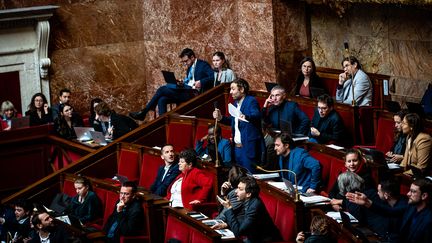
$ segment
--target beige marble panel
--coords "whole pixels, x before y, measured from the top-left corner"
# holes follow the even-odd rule
[[[274,39],[273,26],[272,9],[272,5],[268,3],[242,2],[239,5],[239,15],[238,19],[239,25],[239,31],[238,29],[240,35],[239,42],[241,49],[252,50],[265,51],[274,54]]]
[[[55,49],[62,49],[106,44],[111,43],[131,42],[142,40],[143,27],[142,22],[143,22],[141,12],[142,1],[138,0],[130,0],[126,1],[120,0],[104,1],[88,1],[80,3],[62,5],[58,10],[52,25],[53,32],[52,35],[52,42]]]
[[[409,76],[413,80],[432,80],[432,42],[418,41],[390,40],[390,63],[392,72],[391,74],[395,76],[399,76],[408,78]]]
[[[147,95],[145,80],[145,63],[143,57],[144,48],[142,43],[138,42],[134,43],[127,43],[81,48],[61,50],[54,52],[52,56],[53,61],[51,79],[51,97],[54,102],[58,101],[57,94],[61,88],[67,87],[71,89],[73,94],[73,104],[79,112],[86,113],[91,99],[97,97],[104,99],[118,112],[123,113],[130,110],[139,109],[147,100]]]
[[[432,41],[432,15],[431,10],[429,10],[405,6],[407,7],[401,8],[392,8],[392,9],[388,17],[389,19],[389,39],[403,40],[424,41]]]
[[[428,81],[416,80],[414,80],[410,78],[398,77],[394,77],[395,87],[395,92],[392,96],[393,100],[406,101],[415,102],[419,102],[421,99],[429,83]]]

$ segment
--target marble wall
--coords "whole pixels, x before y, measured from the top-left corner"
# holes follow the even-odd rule
[[[304,13],[297,14],[298,6],[283,3],[287,1],[257,0],[196,0],[190,1],[168,0],[42,0],[9,0],[0,0],[0,9],[52,4],[61,6],[51,21],[50,56],[52,60],[52,66],[50,70],[51,90],[51,100],[57,103],[59,90],[64,87],[69,87],[73,93],[73,103],[78,111],[86,114],[91,98],[100,97],[109,102],[115,110],[121,113],[139,109],[151,98],[157,88],[164,83],[161,73],[163,69],[174,70],[178,76],[183,75],[178,56],[181,50],[186,47],[192,48],[200,59],[211,61],[211,55],[216,51],[224,51],[237,75],[251,82],[252,89],[264,89],[264,81],[277,81],[276,62],[291,65],[295,63],[292,59],[294,50],[301,46],[304,50],[305,42],[296,43],[306,31],[297,31],[289,35],[285,28],[297,26],[293,20],[287,21],[285,17],[277,18],[280,28],[276,31],[274,25],[274,13],[273,2],[278,2],[277,11],[296,17],[300,16],[300,22],[303,22]],[[275,31],[282,36],[293,36],[293,40],[275,39]],[[280,55],[276,61],[275,51]],[[275,50],[275,43],[281,46]]]
[[[402,101],[414,101],[419,102],[429,82],[432,82],[432,32],[432,11],[416,7],[403,7],[384,5],[365,5],[354,5],[347,9],[343,17],[339,17],[334,11],[321,5],[312,7],[311,14],[311,30],[313,55],[318,66],[341,68],[340,62],[343,56],[343,43],[347,39],[352,54],[358,57],[364,68],[368,72],[390,75],[390,87],[393,100]]]

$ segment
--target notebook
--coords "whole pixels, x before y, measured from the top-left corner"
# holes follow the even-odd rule
[[[90,131],[94,131],[94,128],[92,127],[74,127],[74,130],[77,137],[77,140],[81,142],[86,142],[92,140],[92,135],[91,137]]]

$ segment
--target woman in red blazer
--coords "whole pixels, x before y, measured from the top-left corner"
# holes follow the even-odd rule
[[[210,176],[200,169],[196,168],[197,160],[197,156],[194,150],[189,149],[182,151],[179,155],[179,169],[181,172],[170,186],[168,190],[167,199],[171,201],[171,206],[174,207],[185,208],[191,210],[193,205],[208,202],[212,192],[214,176]]]
[[[0,119],[0,130],[10,130],[11,128],[11,122],[12,118],[18,118],[22,117],[22,115],[18,113],[13,104],[13,103],[8,100],[2,102],[1,108]]]

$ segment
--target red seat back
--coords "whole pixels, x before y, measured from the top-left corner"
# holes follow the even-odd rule
[[[140,179],[139,178],[139,172],[140,168],[139,164],[140,158],[139,156],[140,154],[138,149],[132,150],[134,149],[121,148],[119,152],[118,159],[118,174],[125,176],[131,181]]]
[[[75,196],[77,194],[75,189],[74,186],[74,182],[69,180],[64,180],[63,183],[63,193],[71,197]]]
[[[329,185],[328,190],[330,190],[335,182],[337,181],[337,177],[346,169],[345,166],[344,161],[336,158],[333,158],[331,162],[331,167],[329,176],[328,187]]]
[[[116,206],[115,204],[116,202],[119,198],[119,194],[115,192],[107,190],[106,191],[106,195],[104,212],[103,217],[103,225],[105,225],[109,217],[112,213],[114,209]]]
[[[288,242],[295,241],[296,233],[297,235],[296,228],[296,218],[294,206],[289,204],[282,200],[269,194],[268,194],[266,190],[261,190],[260,195],[262,200],[265,205],[270,216],[282,235],[283,241]]]
[[[332,186],[329,182],[330,173],[332,162],[332,157],[314,150],[308,151],[311,156],[318,160],[321,166],[321,177],[323,188],[322,190],[328,193]]]
[[[183,243],[190,243],[201,242],[199,243],[214,242],[209,238],[205,234],[201,232],[189,225],[181,219],[171,214],[168,214],[165,235],[165,243],[170,239],[175,239]]]
[[[170,117],[166,119],[168,119],[168,123],[166,126],[166,139],[167,143],[172,144],[177,152],[179,152],[185,149],[193,147],[193,141],[195,137],[195,130],[194,123],[195,123],[194,119],[182,118],[174,118]]]
[[[390,150],[391,147],[393,143],[394,137],[394,122],[390,120],[381,117],[379,118],[378,119],[378,123],[377,127],[375,143],[376,145],[376,149],[380,150],[381,152],[385,153]]]
[[[157,175],[158,169],[160,166],[164,165],[164,162],[158,154],[149,153],[145,152],[142,157],[141,173],[140,174],[139,186],[149,189],[153,183]]]

